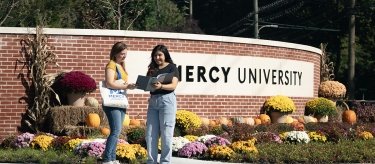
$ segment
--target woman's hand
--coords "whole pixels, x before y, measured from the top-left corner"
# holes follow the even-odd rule
[[[158,89],[162,89],[162,85],[163,86],[160,82],[155,82],[157,83],[153,83],[153,88]]]
[[[135,89],[137,87],[135,83],[129,83],[131,84],[126,83],[123,85],[127,85],[126,88],[129,89]]]

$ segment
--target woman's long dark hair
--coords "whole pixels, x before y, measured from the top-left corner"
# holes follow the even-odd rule
[[[154,47],[151,54],[151,61],[148,67],[148,70],[147,75],[149,76],[151,75],[158,70],[158,65],[153,58],[154,55],[159,51],[163,53],[165,57],[165,61],[171,64],[175,64],[174,63],[166,46],[164,45],[158,45]]]

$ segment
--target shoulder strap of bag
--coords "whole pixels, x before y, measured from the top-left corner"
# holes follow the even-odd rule
[[[117,63],[116,65],[116,69],[118,80],[122,79],[122,77],[118,67],[119,67]]]

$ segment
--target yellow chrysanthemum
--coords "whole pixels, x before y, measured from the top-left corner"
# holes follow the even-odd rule
[[[73,151],[83,140],[84,139],[74,138],[76,139],[72,139],[68,141],[68,142],[64,144],[64,148],[70,151]]]
[[[367,131],[364,131],[360,133],[359,136],[361,139],[366,140],[373,139],[374,138],[372,134],[373,133],[371,133]]]
[[[265,104],[264,102],[264,107],[265,111],[277,111],[281,112],[290,113],[294,112],[296,109],[295,105],[293,101],[293,100],[286,96],[278,95],[274,96],[273,96],[266,100]]]
[[[185,138],[192,142],[197,140],[198,138],[198,136],[190,135],[185,135],[184,138]]]
[[[326,142],[327,140],[326,136],[323,136],[325,135],[314,131],[313,132],[309,132],[308,134],[311,141],[320,142]]]
[[[30,142],[32,148],[40,148],[44,151],[48,150],[48,149],[51,145],[52,142],[54,138],[50,136],[46,135],[38,135],[40,136],[36,136],[31,143]]]
[[[230,147],[226,146],[213,146],[209,148],[208,151],[209,156],[213,159],[220,159],[227,160],[231,160],[235,154],[235,153]]]
[[[129,161],[135,161],[138,159],[143,159],[147,157],[147,153],[146,149],[141,146],[142,145],[136,144],[129,144],[121,143],[117,145],[116,151],[116,155],[119,157]]]
[[[249,139],[251,140],[243,141],[239,141],[232,143],[230,147],[236,152],[239,153],[243,154],[247,154],[250,153],[256,155],[254,154],[258,154],[258,151],[256,147],[255,146],[256,139]]]
[[[202,122],[199,116],[192,112],[184,110],[178,110],[176,114],[176,124],[181,128],[185,131],[190,128],[197,128],[201,126]]]

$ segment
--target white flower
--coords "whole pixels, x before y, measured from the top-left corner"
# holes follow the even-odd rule
[[[308,135],[305,131],[291,131],[286,134],[286,141],[292,143],[306,143],[310,142],[310,139]]]
[[[172,151],[176,152],[177,151],[180,149],[186,144],[190,142],[189,140],[183,137],[179,136],[180,137],[173,137],[172,146]]]
[[[217,137],[214,135],[203,135],[205,136],[201,136],[196,140],[203,143],[204,143],[208,140],[214,137]]]

